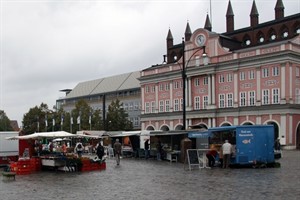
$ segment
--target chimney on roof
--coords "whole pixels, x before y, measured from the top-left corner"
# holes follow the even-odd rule
[[[251,8],[250,19],[250,26],[253,27],[257,26],[259,22],[258,16],[259,16],[256,5],[255,0],[253,0],[252,9]]]
[[[227,30],[225,31],[229,32],[233,32],[234,30],[234,16],[231,4],[231,1],[229,0],[227,11],[226,16],[226,20]]]

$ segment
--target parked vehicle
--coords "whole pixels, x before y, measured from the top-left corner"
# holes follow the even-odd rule
[[[0,132],[0,166],[6,166],[9,162],[10,161],[17,161],[19,156],[19,141],[17,140],[8,140],[5,138],[10,137],[18,136],[19,134],[19,132],[12,131],[8,131],[6,132]]]

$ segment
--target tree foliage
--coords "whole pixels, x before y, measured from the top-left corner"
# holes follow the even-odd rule
[[[0,110],[0,131],[13,131],[13,128],[11,127],[10,120],[7,116],[5,112],[2,110]]]
[[[106,121],[107,125],[107,130],[110,131],[128,131],[133,129],[133,125],[131,121],[128,118],[128,113],[126,113],[122,105],[118,99],[115,101],[111,101],[113,102],[109,105],[107,115]]]
[[[71,112],[67,112],[63,110],[63,108],[54,111],[49,109],[47,104],[41,103],[41,105],[30,108],[28,113],[24,114],[23,121],[23,130],[24,134],[31,134],[35,132],[42,132],[61,131],[59,130],[75,133],[80,130],[106,130],[113,131],[122,130],[126,131],[134,129],[133,128],[132,122],[128,120],[128,115],[122,107],[119,100],[113,101],[108,109],[106,121],[104,123],[101,117],[101,110],[93,110],[84,100],[80,100],[75,104],[75,108]]]

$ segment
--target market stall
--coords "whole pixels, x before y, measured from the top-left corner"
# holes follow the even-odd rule
[[[59,147],[59,143],[55,148],[50,146],[49,149],[41,151],[38,156],[31,156],[28,152],[30,148],[29,145],[24,151],[23,156],[19,158],[18,162],[12,163],[10,168],[18,174],[28,174],[33,171],[37,171],[43,169],[50,169],[68,171],[81,171],[83,168],[86,172],[88,168],[91,170],[96,169],[106,169],[105,161],[98,159],[87,157],[80,158],[73,152],[69,153],[65,151],[61,151],[62,148]],[[28,135],[20,136],[9,137],[5,139],[12,140],[27,140],[34,141],[28,144],[35,144],[34,140],[35,141],[45,139],[49,140],[49,146],[53,143],[57,143],[65,141],[69,141],[73,138],[79,138],[80,136],[66,132],[62,131],[58,131],[56,132],[44,132],[36,133]],[[93,165],[95,167],[89,167]]]
[[[158,131],[150,131],[152,132],[142,134],[145,136],[150,136],[150,156],[152,157],[156,157],[157,153],[157,145],[159,141],[160,141],[162,149],[161,155],[163,159],[167,160],[171,162],[175,161],[176,162],[178,161],[181,153],[181,141],[187,136],[187,132],[185,131],[170,131],[166,132]]]

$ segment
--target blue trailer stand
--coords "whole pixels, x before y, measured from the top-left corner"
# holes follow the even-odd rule
[[[243,126],[230,126],[210,128],[206,131],[197,133],[194,131],[189,134],[189,138],[195,138],[208,137],[208,146],[213,145],[219,147],[219,151],[221,146],[225,140],[229,140],[233,147],[233,154],[231,160],[231,164],[236,165],[255,165],[262,164],[266,165],[270,164],[275,163],[274,150],[274,129],[273,125],[247,125]]]

